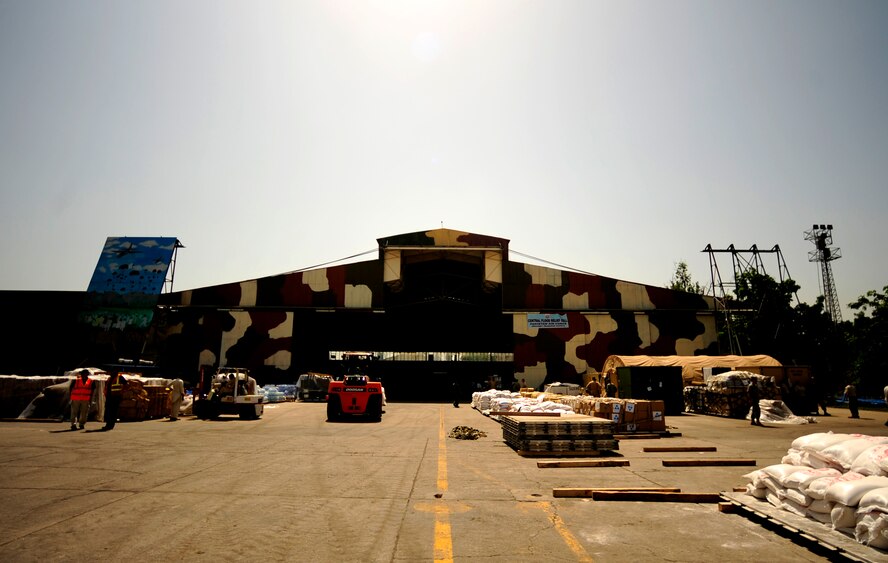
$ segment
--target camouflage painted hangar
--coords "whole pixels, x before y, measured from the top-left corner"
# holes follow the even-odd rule
[[[509,240],[447,229],[440,229],[379,238],[377,259],[165,294],[155,313],[147,351],[159,365],[197,370],[199,366],[234,365],[251,368],[260,382],[291,381],[304,372],[338,373],[342,351],[372,351],[378,357],[370,372],[381,378],[391,399],[436,399],[448,394],[454,380],[466,392],[496,376],[504,387],[523,378],[530,387],[553,381],[581,383],[585,374],[600,369],[609,354],[688,355],[716,353],[717,341],[714,311],[709,297],[509,260]]]

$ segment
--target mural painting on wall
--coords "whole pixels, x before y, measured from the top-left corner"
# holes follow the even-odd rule
[[[80,322],[95,328],[106,330],[147,329],[151,322],[178,240],[174,237],[108,237],[88,287],[84,309],[79,318]]]

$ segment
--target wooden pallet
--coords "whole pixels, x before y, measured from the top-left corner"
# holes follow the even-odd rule
[[[604,451],[610,454],[610,450],[599,450],[577,451],[538,451],[516,450],[517,454],[522,457],[543,457],[560,458],[591,457],[596,457],[601,456]]]
[[[830,526],[776,507],[764,500],[760,500],[742,492],[724,492],[720,494],[724,501],[731,503],[734,507],[733,512],[754,521],[781,531],[798,543],[804,545],[815,545],[822,551],[826,551],[828,559],[842,561],[856,561],[870,563],[888,562],[888,552],[871,548],[859,543],[851,537],[830,527]]]

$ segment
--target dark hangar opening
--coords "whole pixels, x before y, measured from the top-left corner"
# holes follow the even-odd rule
[[[382,361],[377,367],[384,375],[387,393],[393,400],[450,400],[453,382],[457,381],[465,401],[478,386],[486,388],[486,381],[495,374],[510,382],[512,371],[512,362],[490,361],[486,354],[498,352],[513,352],[512,317],[502,315],[502,285],[485,282],[484,273],[484,254],[480,251],[435,250],[403,251],[401,258],[401,278],[395,283],[385,284],[384,304],[389,336],[385,350],[405,352],[430,351],[427,361]],[[430,352],[447,352],[452,354],[434,354]]]

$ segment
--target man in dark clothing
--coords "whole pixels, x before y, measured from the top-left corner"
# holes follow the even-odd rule
[[[125,378],[115,371],[113,371],[106,382],[105,391],[105,426],[101,429],[104,431],[109,431],[113,429],[117,420],[123,389],[126,384]]]
[[[758,387],[755,382],[751,382],[747,389],[749,398],[751,405],[751,412],[750,417],[751,421],[751,425],[755,425],[762,426],[760,419],[761,414],[760,407],[760,392]]]
[[[617,394],[617,386],[613,382],[609,380],[606,384],[605,389],[605,393],[606,397],[615,398]]]
[[[829,416],[827,409],[828,402],[829,400],[827,391],[821,383],[820,380],[812,377],[810,381],[814,396],[815,402],[815,411],[818,415],[821,408],[824,416]]]
[[[452,383],[451,389],[453,402],[453,406],[457,409],[459,406],[460,387],[458,382],[454,380]]]
[[[585,388],[585,394],[595,397],[601,397],[601,385],[597,379],[593,378],[588,383]]]

